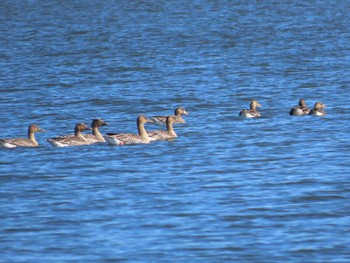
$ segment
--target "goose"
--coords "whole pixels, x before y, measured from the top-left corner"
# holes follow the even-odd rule
[[[308,115],[310,111],[310,108],[308,108],[304,99],[300,99],[298,104],[299,105],[292,108],[291,109],[289,113],[291,115],[297,116]]]
[[[84,145],[88,145],[93,143],[93,141],[86,138],[85,139],[84,135],[81,133],[86,130],[92,130],[86,124],[82,123],[78,123],[75,127],[75,131],[74,136],[72,135],[61,136],[53,138],[47,139],[47,140],[52,146],[57,147],[77,146]]]
[[[28,128],[28,138],[22,138],[4,139],[0,139],[0,147],[8,148],[25,147],[35,147],[39,146],[39,145],[35,138],[35,133],[38,132],[45,132],[45,131],[35,124],[31,124]]]
[[[182,115],[189,115],[189,114],[184,108],[180,107],[178,108],[176,108],[174,112],[175,121],[174,124],[177,123],[183,123],[187,122],[183,119]],[[155,116],[150,119],[155,123],[159,124],[166,123],[167,116]]]
[[[165,131],[162,130],[150,132],[149,131],[148,136],[157,140],[164,140],[174,138],[178,137],[177,136],[177,135],[173,129],[173,123],[177,122],[176,121],[175,116],[168,116],[166,119],[167,130]]]
[[[84,134],[83,136],[87,139],[92,141],[96,143],[103,142],[105,142],[105,140],[101,133],[100,134],[99,128],[103,126],[109,125],[108,123],[101,119],[94,119],[92,122],[91,126],[92,130],[92,134]]]
[[[250,109],[245,109],[240,111],[239,116],[246,118],[252,118],[261,116],[259,112],[259,111],[256,110],[256,107],[261,107],[261,104],[256,100],[252,100],[250,104]]]
[[[155,140],[149,137],[144,125],[145,124],[152,121],[147,118],[146,116],[141,115],[137,117],[137,122],[138,134],[131,134],[129,133],[125,134],[107,133],[104,137],[106,141],[110,144],[114,145],[118,145],[139,144],[146,144],[151,142],[149,141]]]
[[[320,116],[326,116],[326,112],[325,112],[324,108],[326,108],[326,105],[320,102],[316,102],[313,109],[310,111],[309,115]]]

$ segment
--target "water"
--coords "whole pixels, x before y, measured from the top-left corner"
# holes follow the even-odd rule
[[[36,135],[41,147],[35,149],[0,149],[0,262],[350,262],[349,114],[350,43],[350,1],[197,1],[1,1],[0,6],[0,72],[1,138],[25,136],[28,124],[37,123],[48,132]],[[44,140],[60,134],[71,133],[77,122],[89,123],[98,116],[111,123],[102,132],[136,132],[135,118],[141,114],[148,115],[171,114],[177,106],[183,106],[191,114],[185,118],[188,123],[174,126],[179,137],[173,141],[121,147],[98,145],[58,149],[51,146]],[[318,100],[328,105],[326,118],[288,116],[289,109],[303,97],[310,107]],[[248,120],[238,118],[239,110],[247,108],[254,97],[262,104],[261,118]],[[147,125],[148,131],[163,128]]]

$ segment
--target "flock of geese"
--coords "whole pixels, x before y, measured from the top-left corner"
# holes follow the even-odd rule
[[[290,115],[299,116],[308,115],[321,116],[325,116],[326,114],[324,108],[326,108],[326,105],[320,102],[316,102],[313,109],[308,108],[304,99],[300,99],[298,105],[292,108],[291,109],[289,113]],[[255,108],[260,107],[261,107],[260,103],[256,100],[252,100],[250,104],[250,109],[245,109],[241,111],[240,110],[239,116],[247,118],[252,118],[261,116],[259,111]]]
[[[188,114],[185,109],[180,107],[175,110],[174,115],[164,116],[155,116],[150,119],[142,115],[138,116],[137,121],[138,134],[124,133],[107,133],[105,136],[100,133],[99,128],[109,124],[101,119],[95,119],[92,121],[91,128],[83,123],[76,124],[73,134],[55,137],[46,140],[55,147],[80,146],[106,142],[113,145],[144,144],[150,143],[151,141],[172,139],[177,137],[177,135],[173,128],[173,124],[182,123],[186,123],[182,116]],[[45,131],[35,124],[31,124],[28,128],[28,138],[0,139],[0,147],[8,148],[25,147],[37,147],[39,145],[35,138],[35,132],[43,132]],[[313,109],[308,108],[304,99],[300,99],[299,104],[291,109],[289,113],[290,115],[299,116],[306,115],[325,116],[326,114],[325,110],[326,106],[320,102],[316,102]],[[250,109],[245,109],[239,112],[239,116],[246,118],[252,118],[261,116],[259,111],[256,108],[261,106],[257,100],[252,100],[250,104]],[[147,132],[144,126],[147,123],[166,124],[167,129]],[[92,134],[84,134],[82,133],[87,130],[92,130]]]
[[[92,121],[91,128],[82,122],[75,125],[74,134],[70,134],[47,139],[50,144],[55,147],[80,146],[107,142],[114,145],[122,145],[146,143],[150,143],[151,141],[172,139],[177,137],[177,135],[173,128],[173,124],[186,122],[182,116],[188,114],[184,108],[177,108],[174,113],[174,115],[164,116],[155,116],[150,119],[142,115],[137,117],[137,122],[138,134],[124,133],[107,133],[106,135],[102,135],[99,128],[110,124],[101,119],[95,119]],[[8,148],[25,147],[37,147],[39,145],[35,138],[35,133],[45,131],[35,124],[31,124],[28,128],[28,138],[0,139],[0,147]],[[147,123],[166,124],[167,129],[147,132],[144,126]],[[84,134],[82,133],[87,130],[92,130],[92,134]]]

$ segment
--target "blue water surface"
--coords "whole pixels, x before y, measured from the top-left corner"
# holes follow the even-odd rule
[[[0,1],[0,106],[1,138],[25,137],[28,125],[35,122],[47,131],[36,135],[40,148],[0,149],[0,262],[350,262],[350,143],[348,134],[350,117],[350,47],[350,1],[136,1]],[[53,148],[45,139],[72,132],[77,122],[91,123],[92,118],[102,118],[111,124],[100,132],[136,132],[137,115],[170,115],[180,105],[190,113],[185,123],[174,126],[178,136],[175,140],[154,142],[150,144],[120,147],[103,144],[80,147]],[[318,100],[327,105],[325,117],[303,116],[289,116],[289,110],[303,97],[311,108]],[[262,103],[260,119],[242,119],[238,117],[239,110],[249,107],[252,98]],[[146,130],[158,130],[166,127],[147,123]]]

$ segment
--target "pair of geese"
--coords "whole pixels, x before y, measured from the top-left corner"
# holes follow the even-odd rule
[[[90,129],[85,123],[78,123],[75,127],[74,134],[47,139],[48,142],[53,146],[58,147],[75,146],[88,145],[98,143],[108,142],[109,144],[118,145],[149,143],[152,141],[176,138],[177,136],[173,128],[173,124],[180,123],[185,123],[185,121],[182,117],[182,115],[189,115],[184,108],[177,108],[173,116],[155,116],[150,119],[142,115],[137,118],[138,134],[126,134],[108,133],[104,136],[100,133],[99,128],[109,124],[101,119],[94,119]],[[35,124],[31,124],[28,128],[28,138],[0,139],[0,147],[10,148],[21,147],[37,147],[39,145],[35,138],[35,133],[45,131]],[[145,124],[149,123],[166,124],[168,130],[160,130],[151,132],[147,132],[144,126]],[[92,130],[92,134],[83,134],[83,132],[87,130]]]
[[[290,115],[299,116],[308,115],[323,116],[327,115],[324,109],[327,106],[320,102],[316,102],[313,109],[308,108],[304,99],[300,99],[298,105],[292,108],[291,109],[289,113]],[[250,109],[245,109],[241,111],[240,110],[239,116],[246,118],[252,118],[261,116],[259,111],[255,108],[260,107],[261,107],[261,104],[256,100],[252,100],[250,104]]]

